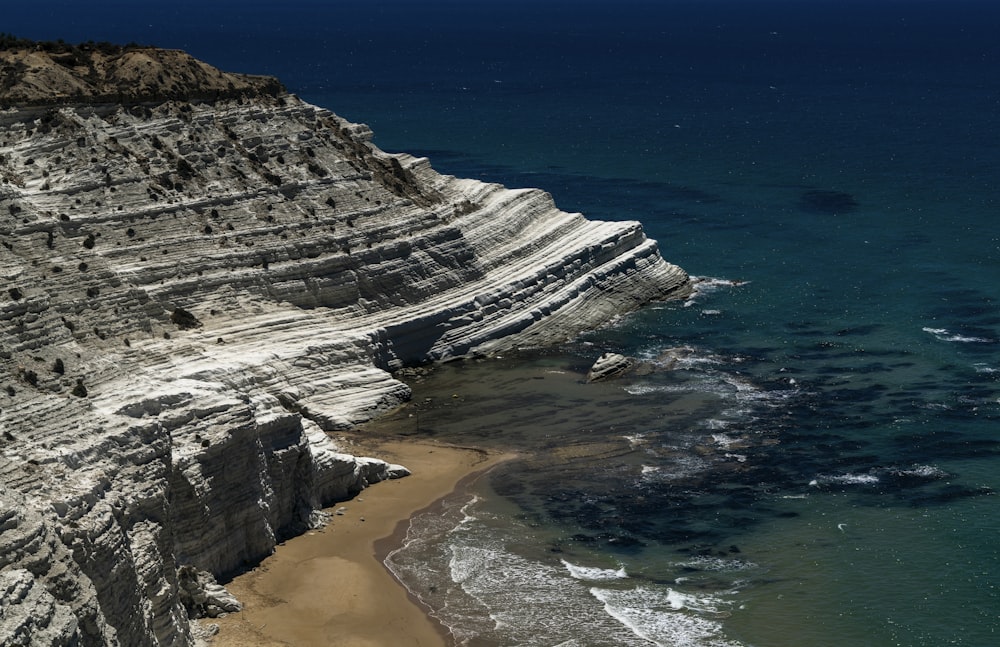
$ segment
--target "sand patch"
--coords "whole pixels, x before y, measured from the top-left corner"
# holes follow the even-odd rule
[[[446,633],[387,571],[378,552],[385,552],[386,538],[394,537],[397,545],[409,517],[454,491],[461,480],[501,461],[506,457],[477,450],[451,447],[415,440],[391,440],[375,442],[363,440],[349,450],[355,453],[370,455],[406,465],[413,473],[407,478],[375,484],[354,499],[330,507],[330,513],[339,510],[327,527],[287,541],[253,570],[225,584],[244,605],[243,611],[202,623],[217,623],[221,630],[211,643],[217,647],[293,645],[297,647],[322,646],[365,647],[402,646],[447,647]]]

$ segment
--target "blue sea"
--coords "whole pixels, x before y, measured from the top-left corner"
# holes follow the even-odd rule
[[[443,511],[418,517],[388,565],[465,646],[988,647],[1000,644],[1000,206],[1000,2],[957,0],[598,0],[359,1],[80,3],[63,0],[6,10],[0,29],[23,37],[131,41],[181,48],[226,70],[273,74],[304,99],[371,126],[382,149],[425,155],[440,172],[550,191],[561,208],[599,219],[639,219],[666,257],[702,280],[687,302],[655,304],[563,346],[536,353],[445,365],[414,384],[414,400],[392,423],[402,433],[516,451],[521,455],[450,499]],[[586,385],[584,375],[595,357],[610,350],[643,359],[644,371],[618,381]]]

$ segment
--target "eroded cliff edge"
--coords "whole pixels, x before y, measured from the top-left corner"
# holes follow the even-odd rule
[[[189,617],[212,610],[202,594],[212,579],[268,555],[280,535],[306,526],[316,510],[393,474],[395,466],[342,453],[326,433],[351,427],[401,403],[410,391],[389,372],[406,365],[561,341],[653,300],[684,296],[689,290],[686,273],[664,260],[636,222],[596,222],[558,210],[547,194],[439,175],[425,159],[382,152],[370,143],[370,130],[283,92],[274,80],[249,81],[246,87],[181,53],[146,49],[100,56],[131,56],[131,62],[100,59],[101,69],[133,69],[146,61],[179,83],[166,93],[154,82],[140,92],[104,91],[92,73],[97,54],[75,67],[36,50],[3,59],[5,82],[0,111],[0,636],[5,644],[190,645]],[[67,78],[92,82],[92,91],[67,82]]]

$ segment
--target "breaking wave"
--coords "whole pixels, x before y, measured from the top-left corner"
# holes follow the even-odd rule
[[[477,641],[514,646],[558,645],[562,646],[613,645],[624,647],[647,647],[652,644],[675,647],[735,647],[739,645],[724,638],[721,621],[733,604],[724,593],[707,593],[658,584],[645,579],[633,580],[623,564],[613,568],[585,566],[562,557],[555,563],[519,554],[514,547],[522,542],[526,527],[502,524],[490,513],[480,509],[477,498],[448,503],[443,512],[425,513],[414,518],[403,546],[391,554],[385,563],[401,582],[418,598],[434,610],[432,614],[446,626],[459,646]],[[726,560],[728,570],[740,570],[739,560]],[[702,571],[717,568],[707,561],[700,564]]]
[[[736,647],[739,643],[732,642],[722,635],[721,624],[713,618],[727,617],[728,602],[718,596],[685,594],[672,589],[663,590],[640,587],[629,590],[613,590],[594,587],[590,591],[594,598],[602,603],[606,613],[617,620],[636,637],[662,647]]]

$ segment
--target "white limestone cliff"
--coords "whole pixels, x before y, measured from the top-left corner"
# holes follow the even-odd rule
[[[227,608],[211,577],[234,572],[268,555],[282,535],[297,532],[316,519],[316,511],[377,481],[406,473],[402,467],[342,453],[325,432],[348,429],[399,405],[410,391],[389,372],[402,366],[559,342],[654,300],[687,295],[687,274],[664,260],[636,222],[598,222],[560,211],[542,190],[517,190],[437,174],[426,159],[388,154],[371,145],[369,130],[289,95],[262,95],[195,102],[147,98],[124,105],[97,101],[10,107],[0,110],[0,589],[0,643],[15,645],[189,645],[191,617]]]

